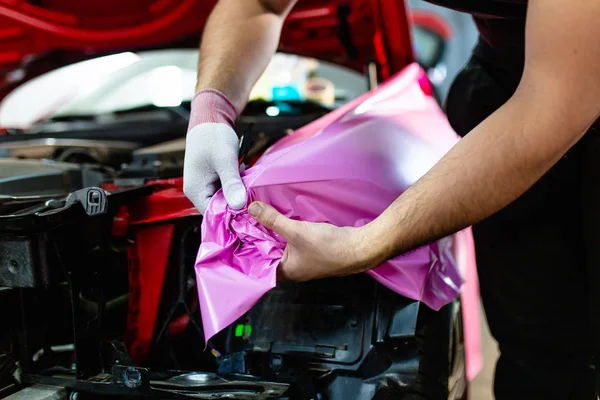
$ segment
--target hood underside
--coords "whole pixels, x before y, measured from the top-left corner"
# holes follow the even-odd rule
[[[207,18],[216,0],[68,0],[0,0],[0,95],[31,77],[63,65],[104,54],[120,51],[179,46],[196,46]],[[412,61],[412,52],[405,6],[403,0],[301,0],[288,17],[282,35],[280,50],[333,62],[362,72],[370,62],[377,63],[380,78],[385,79]]]

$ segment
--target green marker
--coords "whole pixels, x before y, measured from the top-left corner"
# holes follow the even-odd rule
[[[244,325],[240,324],[236,326],[235,332],[235,336],[238,337],[242,337],[244,333]]]
[[[251,325],[246,325],[240,324],[236,326],[235,331],[235,336],[238,337],[247,337],[251,336],[252,332],[252,328]]]

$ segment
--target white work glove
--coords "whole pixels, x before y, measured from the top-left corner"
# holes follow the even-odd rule
[[[232,127],[235,119],[235,110],[227,98],[220,92],[209,89],[198,93],[192,103],[192,113],[190,119],[190,128],[187,133],[184,165],[183,188],[185,194],[203,215],[206,210],[210,199],[217,189],[219,182],[223,190],[226,201],[232,209],[242,209],[247,203],[247,192],[241,180],[238,163],[239,141],[237,135]]]

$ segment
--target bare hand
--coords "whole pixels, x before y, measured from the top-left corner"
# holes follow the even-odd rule
[[[272,207],[262,202],[253,202],[249,208],[250,214],[262,225],[280,235],[288,242],[278,270],[278,279],[288,281],[305,281],[327,277],[347,275],[366,271],[369,267],[363,247],[362,232],[360,228],[346,227],[337,227],[331,224],[302,222],[289,219],[278,212]]]

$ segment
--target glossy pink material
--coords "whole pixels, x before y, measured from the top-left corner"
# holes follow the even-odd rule
[[[434,99],[424,93],[419,83],[424,73],[417,65],[410,65],[378,88],[299,130],[274,145],[254,166],[243,173],[243,180],[248,190],[249,201],[260,200],[270,204],[289,218],[314,222],[326,222],[341,226],[360,226],[374,219],[398,196],[433,166],[458,139]],[[261,226],[249,216],[246,209],[234,211],[227,207],[222,191],[218,191],[210,202],[202,224],[202,242],[196,262],[196,270],[204,329],[207,340],[243,315],[268,291],[276,285],[276,270],[286,245],[282,238]],[[462,250],[461,261],[465,267],[471,251],[468,241],[455,235],[396,258],[368,272],[370,276],[401,295],[422,301],[437,310],[458,296],[461,283],[456,249]]]
[[[467,229],[455,234],[455,255],[457,264],[464,281],[461,291],[461,300],[465,341],[466,371],[468,380],[474,379],[481,370],[483,366],[483,357],[481,343],[480,303],[478,279],[476,264],[474,240],[471,230]]]

